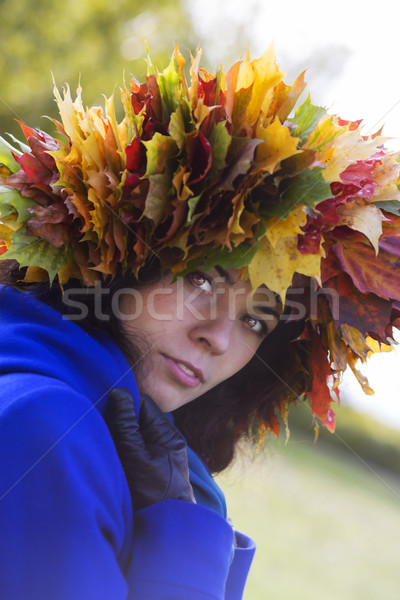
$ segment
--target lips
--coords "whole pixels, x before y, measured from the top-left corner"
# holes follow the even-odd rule
[[[186,361],[182,361],[176,358],[165,355],[162,356],[174,378],[184,385],[190,387],[194,387],[204,382],[204,375],[201,369],[198,368]]]

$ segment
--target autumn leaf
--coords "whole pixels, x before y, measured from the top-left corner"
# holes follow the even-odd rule
[[[164,173],[169,161],[177,155],[178,148],[174,139],[169,136],[166,136],[160,133],[156,132],[151,140],[142,142],[146,148],[147,166],[145,176]]]
[[[56,249],[48,242],[35,236],[29,235],[24,228],[19,228],[12,236],[12,245],[7,252],[2,255],[0,259],[15,259],[19,261],[20,266],[37,266],[39,261],[42,268],[48,272],[51,283],[59,270],[65,265],[70,257],[69,249],[64,245]]]
[[[15,154],[17,156],[22,154],[22,152],[15,148],[8,142],[4,138],[0,136],[0,165],[4,165],[8,170],[9,174],[14,173],[19,170],[19,165],[15,158]]]
[[[383,340],[386,338],[385,328],[390,322],[391,309],[392,305],[390,301],[384,299],[373,293],[361,293],[353,284],[349,276],[342,272],[337,275],[324,282],[323,287],[330,305],[332,314],[337,328],[343,325],[348,325],[357,330],[364,336],[368,334],[373,333]],[[332,290],[331,294],[328,290]]]
[[[373,138],[371,137],[366,140],[362,138],[361,134],[358,130],[350,131],[345,130],[336,135],[334,142],[333,150],[326,159],[322,159],[326,166],[323,172],[324,179],[329,182],[340,181],[341,175],[349,165],[370,158],[387,139],[380,136]]]
[[[228,131],[224,122],[218,122],[210,134],[209,140],[212,158],[209,174],[210,178],[214,177],[220,171],[224,168],[229,147],[232,139]]]
[[[171,181],[169,173],[163,173],[161,174],[156,174],[149,176],[150,185],[146,199],[145,207],[143,215],[152,220],[156,226],[161,222],[164,216],[166,207],[171,189]]]
[[[357,329],[347,324],[341,324],[341,331],[343,338],[356,354],[362,358],[366,358],[371,351],[371,348],[367,341],[365,336]]]
[[[321,169],[316,167],[305,171],[288,180],[285,186],[282,186],[282,193],[280,202],[274,208],[273,214],[285,218],[288,214],[296,205],[301,204],[309,206],[314,206],[330,197],[331,193],[330,186],[324,181]]]
[[[299,148],[304,144],[315,129],[323,116],[325,115],[326,111],[324,108],[312,105],[310,95],[308,95],[305,101],[296,111],[294,117],[289,121],[298,127],[293,130],[293,135],[300,137]]]
[[[295,80],[292,86],[287,86],[281,81],[276,87],[274,93],[274,100],[270,105],[268,115],[277,116],[283,124],[295,106],[299,97],[306,86],[304,79],[305,72],[302,72]]]
[[[257,120],[261,110],[266,115],[272,98],[272,89],[284,78],[284,73],[280,72],[277,66],[273,44],[271,44],[267,51],[260,58],[250,62],[249,57],[240,65],[236,89],[236,92],[242,88],[251,88],[252,93],[251,98],[246,111],[246,122],[248,126],[252,126]]]
[[[319,282],[320,278],[320,271],[321,255],[316,254],[312,255],[304,255],[299,252],[297,246],[297,235],[281,238],[274,248],[266,235],[261,240],[260,247],[248,267],[250,280],[254,289],[264,284],[270,289],[280,295],[283,303],[285,300],[286,292],[292,283],[294,273],[300,273],[310,277],[315,277]]]
[[[337,213],[339,217],[338,226],[344,225],[362,233],[369,239],[374,249],[376,254],[378,254],[378,243],[382,233],[382,221],[386,220],[382,212],[376,206],[361,199],[355,199],[354,201],[337,207]]]
[[[359,291],[363,293],[372,293],[383,299],[400,299],[400,279],[398,275],[398,268],[392,257],[386,253],[382,248],[377,257],[373,248],[361,239],[354,237],[341,240],[333,245],[331,250],[337,258],[342,268],[351,278],[354,284]]]
[[[299,139],[292,136],[288,127],[282,125],[277,117],[273,122],[265,127],[259,122],[257,126],[257,137],[263,141],[258,147],[256,153],[256,158],[259,168],[272,174],[281,161],[297,153],[297,146]]]
[[[333,373],[326,352],[321,343],[316,333],[313,337],[309,356],[311,371],[313,375],[312,388],[309,392],[311,403],[311,411],[332,433],[335,428],[335,424],[334,413],[330,407],[334,400],[328,386],[328,380],[332,377]]]

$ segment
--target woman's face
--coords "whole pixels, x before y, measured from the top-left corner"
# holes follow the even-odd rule
[[[278,324],[281,307],[272,293],[263,286],[252,295],[250,282],[241,280],[236,270],[217,267],[206,273],[197,271],[173,283],[170,275],[160,281],[122,295],[120,302],[120,314],[126,333],[136,339],[138,335],[143,336],[151,348],[139,366],[138,382],[140,391],[150,395],[163,411],[172,411],[193,400],[234,374],[247,364],[254,355],[262,341]]]

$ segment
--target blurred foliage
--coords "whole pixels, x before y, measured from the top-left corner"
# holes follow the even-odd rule
[[[346,405],[335,406],[336,418],[336,429],[333,434],[321,427],[318,433],[318,438],[313,449],[318,453],[318,448],[336,450],[349,460],[354,460],[371,467],[378,466],[400,476],[400,432],[379,422],[367,414],[357,411]],[[308,442],[314,444],[315,434],[310,411],[307,405],[301,403],[289,414],[289,422],[290,434],[289,443]],[[281,439],[276,442],[271,439],[268,443],[281,445],[285,443],[284,437],[286,435],[282,431]]]
[[[9,6],[4,0],[0,0],[1,19],[0,28],[0,49],[2,60],[0,66],[0,133],[9,132],[20,135],[20,129],[15,119],[21,120],[28,125],[45,129],[52,128],[41,116],[46,115],[55,117],[57,113],[52,91],[52,73],[59,88],[67,81],[73,93],[80,82],[83,88],[83,99],[85,104],[103,104],[102,94],[108,96],[123,83],[123,72],[128,83],[132,73],[140,80],[146,73],[145,42],[149,47],[153,64],[164,64],[172,52],[176,40],[185,53],[187,47],[193,48],[191,25],[182,0],[147,0],[145,5],[137,0],[67,0],[60,2],[53,0],[16,0]]]

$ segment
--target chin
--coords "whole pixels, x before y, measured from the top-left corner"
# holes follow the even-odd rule
[[[144,393],[151,397],[162,412],[171,412],[189,403],[200,395],[192,396],[186,396],[173,390],[158,390],[151,387],[144,386],[140,388],[140,392]]]

